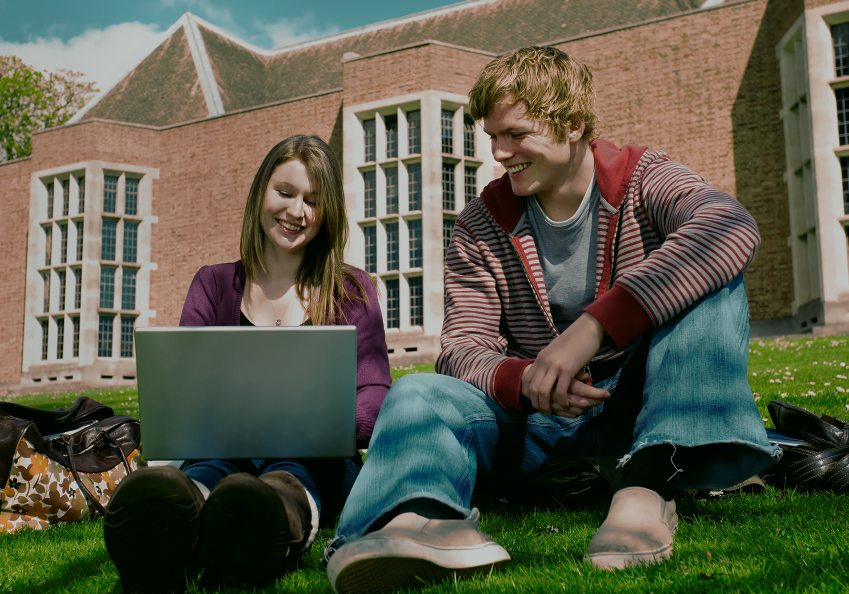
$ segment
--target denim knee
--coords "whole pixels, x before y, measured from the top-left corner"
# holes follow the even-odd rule
[[[393,384],[383,404],[375,429],[375,433],[388,424],[396,425],[392,418],[397,419],[403,425],[405,420],[411,417],[430,416],[438,417],[440,422],[454,428],[465,428],[470,419],[492,419],[494,415],[486,395],[473,385],[453,377],[434,373],[422,373],[403,376]]]
[[[419,373],[405,375],[394,382],[386,397],[381,413],[386,409],[395,406],[412,405],[413,399],[428,401],[437,393],[441,391],[440,385],[445,377],[434,373]]]

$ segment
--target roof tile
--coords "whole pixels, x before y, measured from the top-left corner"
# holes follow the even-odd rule
[[[183,28],[179,28],[161,44],[87,112],[82,119],[98,118],[158,126],[207,117],[208,113],[195,66]]]
[[[366,55],[431,40],[497,53],[526,45],[558,42],[571,38],[675,15],[698,8],[701,0],[503,0],[457,4],[456,9],[425,12],[416,17],[361,28],[313,42],[281,49],[270,55],[257,53],[230,37],[198,24],[226,112],[254,107],[342,88],[342,58],[346,51]],[[207,113],[194,65],[181,27],[150,55],[82,118],[98,117],[154,125],[168,125],[205,117]]]

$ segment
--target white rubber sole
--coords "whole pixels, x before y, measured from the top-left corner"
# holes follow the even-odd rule
[[[587,554],[584,559],[597,568],[605,570],[616,570],[634,566],[660,563],[670,558],[672,554],[672,545],[651,551],[636,553],[628,553],[618,552]]]
[[[508,552],[495,542],[473,547],[435,547],[410,540],[367,538],[344,545],[331,558],[327,567],[327,575],[335,591],[339,594],[359,594],[390,591],[404,588],[419,587],[454,576],[468,577],[489,572],[511,560]]]

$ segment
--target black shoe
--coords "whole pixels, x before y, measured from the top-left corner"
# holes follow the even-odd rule
[[[203,498],[197,487],[182,471],[170,466],[140,468],[123,480],[114,493],[107,507],[104,519],[104,540],[107,551],[118,571],[123,589],[127,592],[183,592],[187,587],[187,568],[193,563],[199,532],[199,521]]]
[[[212,586],[264,585],[274,581],[284,568],[284,562],[289,552],[291,537],[286,511],[283,501],[274,488],[252,475],[245,473],[237,473],[224,478],[215,486],[202,510],[201,519],[201,538],[200,561],[203,567],[202,584]]]

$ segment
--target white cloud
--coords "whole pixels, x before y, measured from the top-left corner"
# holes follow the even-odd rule
[[[168,8],[180,7],[180,9],[197,15],[231,33],[240,36],[243,32],[242,28],[233,16],[229,9],[215,6],[208,0],[160,0],[160,4]]]
[[[111,25],[103,30],[91,29],[66,41],[54,37],[37,39],[23,43],[14,43],[0,40],[0,55],[16,55],[32,67],[41,70],[65,69],[82,72],[85,79],[93,81],[102,92],[107,91],[134,67],[164,39],[164,32],[157,30],[155,26],[134,22]]]
[[[255,21],[253,26],[264,33],[270,40],[271,48],[279,48],[284,46],[311,40],[317,38],[338,33],[340,29],[335,26],[323,27],[315,24],[313,16],[305,16],[282,20],[271,23]]]
[[[311,13],[301,16],[270,22],[256,18],[252,20],[250,30],[237,20],[229,9],[215,5],[216,0],[159,0],[161,5],[170,8],[178,7],[201,17],[240,39],[249,40],[259,46],[273,49],[310,40],[339,32],[338,26],[325,26],[316,23],[315,15]]]

